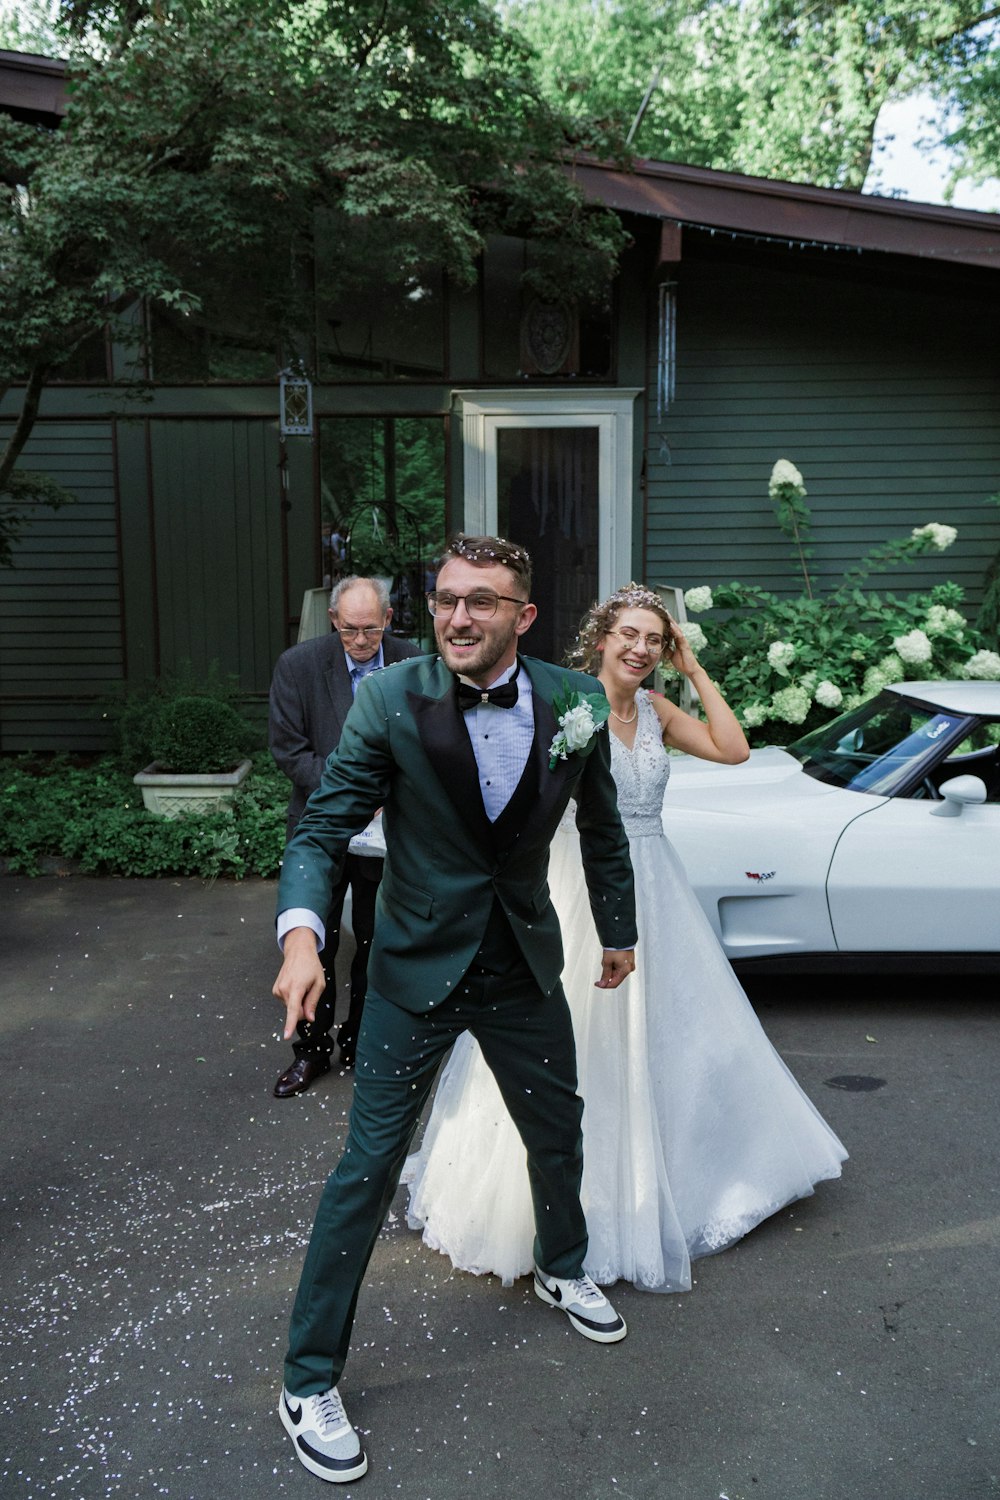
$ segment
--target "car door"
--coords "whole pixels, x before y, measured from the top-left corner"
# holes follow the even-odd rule
[[[846,827],[835,848],[828,878],[828,900],[837,948],[845,952],[1000,952],[1000,898],[997,893],[1000,870],[1000,805],[993,803],[965,807],[957,818],[936,815],[937,801],[892,798]]]

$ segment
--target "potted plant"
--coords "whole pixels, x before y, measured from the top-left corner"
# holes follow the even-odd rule
[[[133,777],[148,810],[170,819],[184,813],[201,813],[223,809],[250,772],[252,763],[247,755],[252,732],[231,704],[215,698],[196,695],[181,695],[166,699],[156,714],[152,726],[153,762]]]

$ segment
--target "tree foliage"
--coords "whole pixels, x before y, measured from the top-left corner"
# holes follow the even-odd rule
[[[983,0],[932,0],[917,6],[902,0],[817,0],[806,6],[791,0],[691,0],[683,5],[635,0],[500,0],[505,15],[536,50],[540,78],[547,95],[581,114],[589,112],[628,133],[642,112],[632,142],[639,155],[823,186],[862,189],[871,163],[876,123],[883,103],[927,89],[961,121],[948,132],[960,174],[981,178],[997,172],[1000,123],[1000,8]]]
[[[540,96],[524,44],[483,0],[67,0],[63,20],[69,63],[69,107],[61,127],[49,131],[0,115],[0,178],[6,185],[0,227],[0,391],[25,383],[12,438],[0,459],[0,503],[12,500],[11,479],[47,381],[105,322],[123,318],[139,302],[187,317],[235,288],[261,323],[283,337],[286,357],[308,357],[309,298],[351,281],[352,236],[344,234],[338,254],[314,265],[313,240],[318,213],[381,224],[392,253],[390,273],[402,282],[430,259],[461,283],[472,281],[485,235],[492,231],[528,234],[545,250],[533,272],[540,288],[588,287],[608,279],[623,238],[615,216],[585,207],[559,162],[573,145],[607,149],[610,143]]]

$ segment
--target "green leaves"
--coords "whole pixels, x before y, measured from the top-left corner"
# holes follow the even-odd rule
[[[61,756],[42,761],[8,758],[0,765],[0,855],[12,873],[39,874],[48,860],[71,860],[82,873],[146,876],[192,875],[204,878],[277,875],[283,853],[288,783],[265,751],[255,757],[253,774],[232,805],[232,813],[164,819],[143,810],[141,795],[130,778],[109,759],[87,766],[74,765]]]
[[[683,6],[639,0],[501,0],[503,13],[537,51],[537,71],[544,92],[576,115],[582,129],[627,132],[639,115],[647,90],[651,90],[632,143],[638,155],[831,187],[862,188],[871,163],[876,122],[883,103],[928,88],[959,112],[948,141],[962,158],[963,175],[994,176],[1000,152],[1000,54],[996,10],[989,0],[941,0],[917,8],[900,0],[817,0],[806,6],[787,0],[692,0]]]
[[[526,49],[484,0],[172,0],[75,1],[67,8],[72,75],[68,112],[57,130],[45,130],[0,117],[0,175],[10,184],[0,216],[0,386],[60,363],[123,308],[143,298],[185,315],[209,308],[252,271],[260,346],[297,345],[297,331],[313,326],[309,275],[296,274],[312,257],[318,214],[329,210],[353,223],[374,223],[398,280],[430,261],[469,284],[486,235],[497,229],[532,235],[549,248],[559,274],[537,272],[561,292],[607,282],[624,239],[615,215],[585,208],[560,165],[576,134],[566,113],[543,99],[532,79]],[[327,290],[377,282],[365,253],[366,236],[345,233],[338,257],[319,268]],[[0,490],[30,428],[30,420],[0,461]]]

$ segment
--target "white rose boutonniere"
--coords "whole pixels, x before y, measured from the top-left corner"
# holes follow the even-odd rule
[[[582,752],[590,746],[596,735],[605,725],[610,712],[610,704],[602,693],[588,694],[570,690],[567,681],[564,690],[553,697],[553,705],[560,731],[553,739],[549,748],[549,769],[554,770],[558,761],[567,759],[570,754]]]

